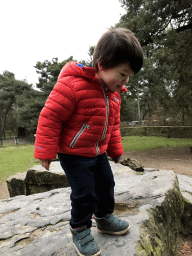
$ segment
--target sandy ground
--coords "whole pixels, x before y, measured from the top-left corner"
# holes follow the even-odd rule
[[[129,158],[138,160],[145,168],[156,168],[159,170],[172,170],[177,174],[183,174],[192,177],[192,154],[189,147],[186,147],[182,148],[175,148],[161,149],[153,150],[145,152],[141,152],[134,150],[125,152],[122,158]]]

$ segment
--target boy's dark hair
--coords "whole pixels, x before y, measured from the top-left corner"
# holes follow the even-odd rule
[[[139,72],[143,64],[143,51],[141,46],[138,40],[133,33],[133,32],[125,28],[115,28],[117,29],[112,29],[107,32],[101,37],[96,46],[94,51],[93,60],[93,68],[94,66],[98,72],[98,62],[105,69],[113,68],[123,63],[128,63],[134,73]]]

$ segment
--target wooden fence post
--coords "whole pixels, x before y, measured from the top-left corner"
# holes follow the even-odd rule
[[[169,130],[170,130],[168,125],[167,130],[167,138],[170,138],[170,135]]]
[[[147,136],[147,127],[144,127],[144,136]]]
[[[15,143],[17,146],[18,142],[18,137],[15,137]]]

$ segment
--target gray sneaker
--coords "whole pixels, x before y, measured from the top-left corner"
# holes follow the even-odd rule
[[[83,256],[96,256],[100,255],[101,251],[94,239],[95,238],[91,235],[91,231],[86,225],[79,228],[75,229],[70,228],[73,238],[73,243],[78,255]]]
[[[125,221],[123,221],[116,217],[112,214],[107,214],[106,216],[102,218],[98,218],[95,216],[96,223],[98,231],[101,233],[103,233],[115,235],[122,235],[128,232],[130,228],[129,223]]]

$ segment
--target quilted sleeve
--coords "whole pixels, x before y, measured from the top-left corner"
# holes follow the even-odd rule
[[[71,85],[67,79],[60,79],[55,86],[49,96],[45,104],[45,105],[40,114],[37,128],[35,144],[35,150],[34,154],[35,158],[40,159],[54,159],[56,156],[59,140],[60,135],[62,130],[62,124],[67,121],[69,117],[72,113],[75,107],[75,94]]]
[[[117,110],[116,118],[114,124],[110,139],[108,144],[107,155],[112,158],[120,157],[123,153],[124,153],[123,148],[121,141],[121,135],[119,127],[120,127],[120,103],[119,106]]]

